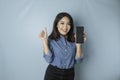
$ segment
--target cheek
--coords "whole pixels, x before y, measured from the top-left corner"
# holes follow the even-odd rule
[[[59,25],[57,26],[58,30],[61,30],[62,28],[63,27]]]
[[[68,27],[68,31],[70,31],[71,27]]]
[[[57,26],[58,31],[61,33],[61,27],[59,26]]]

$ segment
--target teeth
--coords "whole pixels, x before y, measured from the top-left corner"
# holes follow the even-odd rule
[[[62,32],[66,32],[68,31],[64,31]]]
[[[67,30],[63,30],[61,31],[67,32]]]

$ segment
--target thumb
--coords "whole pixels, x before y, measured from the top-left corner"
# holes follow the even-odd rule
[[[45,27],[44,29],[46,39],[48,37],[47,32],[47,28]]]

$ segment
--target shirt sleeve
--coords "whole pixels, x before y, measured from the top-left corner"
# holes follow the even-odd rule
[[[44,55],[42,56],[45,58],[46,62],[51,63],[53,60],[53,49],[51,44],[49,40],[49,49],[48,53],[45,54],[43,51]]]
[[[77,63],[82,61],[84,57],[83,54],[83,52],[81,56],[82,57],[79,57],[75,56],[75,60]]]
[[[45,54],[43,55],[46,61],[46,62],[51,63],[53,59],[51,51],[50,50],[47,54],[43,53]]]

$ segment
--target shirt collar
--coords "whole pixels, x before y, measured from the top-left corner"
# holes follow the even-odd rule
[[[63,35],[60,35],[60,42],[61,40],[63,44],[66,45],[67,40],[66,39]]]

